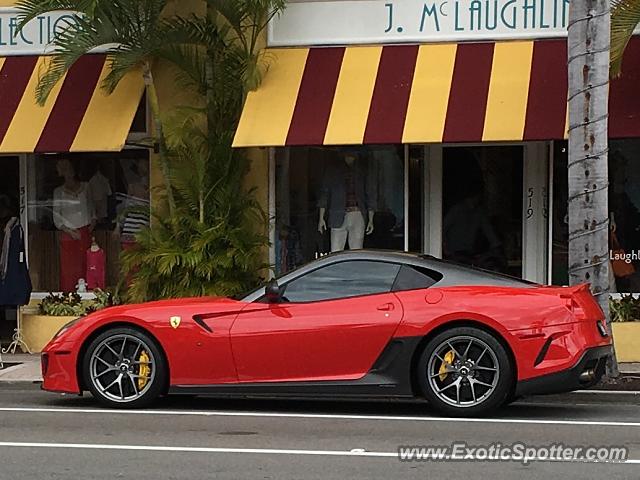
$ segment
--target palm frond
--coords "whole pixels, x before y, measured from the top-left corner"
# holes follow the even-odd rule
[[[47,64],[47,70],[40,77],[36,92],[36,99],[39,104],[44,104],[50,93],[55,86],[80,57],[103,45],[111,43],[115,38],[107,32],[97,32],[92,24],[76,14],[74,22],[57,36],[54,42],[54,49],[55,53]]]
[[[611,73],[613,77],[619,76],[622,70],[623,56],[626,48],[635,30],[640,22],[640,0],[611,0]]]
[[[251,52],[255,50],[259,37],[271,19],[285,8],[286,0],[206,0],[209,9],[219,15],[235,33],[234,41],[239,42],[247,52]]]
[[[19,12],[18,16],[19,20],[18,28],[20,30],[30,21],[45,13],[56,11],[64,11],[81,12],[85,15],[92,16],[98,3],[101,0],[19,0],[16,4],[16,8]]]

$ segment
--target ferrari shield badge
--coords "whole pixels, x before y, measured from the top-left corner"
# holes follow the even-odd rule
[[[174,316],[170,318],[170,323],[173,328],[176,329],[178,328],[181,322],[181,317],[179,316]]]

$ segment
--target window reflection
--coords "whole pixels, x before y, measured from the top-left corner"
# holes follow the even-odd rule
[[[348,261],[327,266],[314,271],[288,283],[285,290],[285,299],[291,302],[307,302],[343,298],[387,292],[390,291],[400,269],[399,265],[390,263],[366,261]]]
[[[27,211],[29,226],[29,249],[30,269],[35,291],[82,291],[116,286],[120,280],[119,253],[135,241],[135,234],[149,223],[149,177],[148,152],[140,150],[127,150],[117,154],[68,154],[35,156],[30,158],[28,164]]]

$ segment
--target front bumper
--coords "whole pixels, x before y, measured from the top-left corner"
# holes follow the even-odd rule
[[[525,380],[522,380],[517,383],[515,394],[516,397],[531,395],[562,393],[591,387],[600,381],[605,371],[607,363],[612,356],[612,345],[607,345],[587,349],[573,367],[557,372]],[[593,378],[587,379],[581,378],[581,374],[590,370],[594,370]]]
[[[77,358],[77,352],[74,348],[74,344],[56,343],[53,342],[44,349],[41,357],[43,380],[42,389],[48,391],[81,394],[76,370]]]

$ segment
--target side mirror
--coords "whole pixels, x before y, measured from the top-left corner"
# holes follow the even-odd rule
[[[265,295],[268,303],[279,303],[281,299],[282,293],[276,279],[271,279],[265,287]]]

